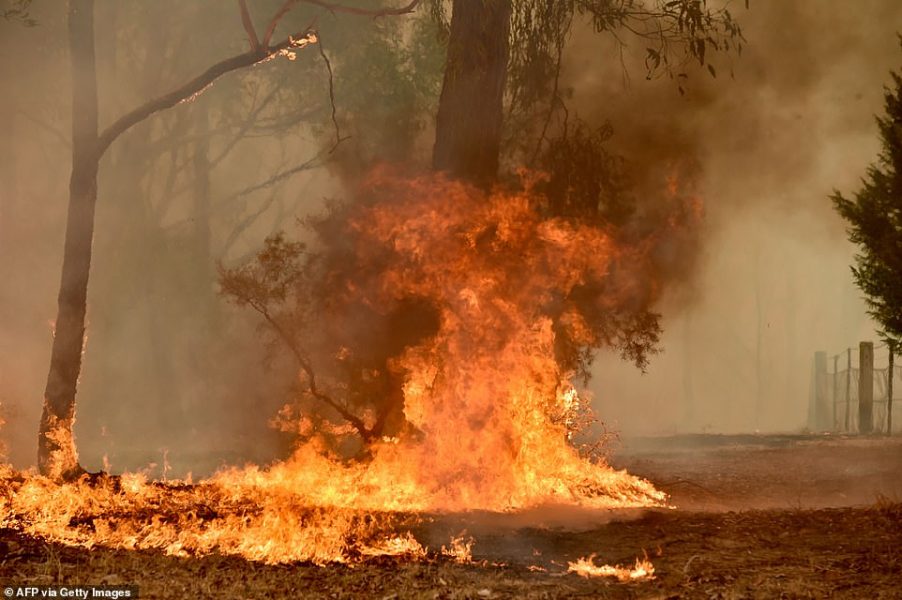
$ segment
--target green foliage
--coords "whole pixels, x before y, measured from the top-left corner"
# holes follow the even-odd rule
[[[622,226],[634,211],[634,203],[623,170],[624,159],[607,151],[605,144],[613,134],[610,124],[595,129],[580,120],[573,125],[565,125],[560,135],[548,141],[537,162],[540,169],[548,175],[548,182],[541,187],[549,201],[549,211],[554,215],[588,220],[614,226]]]
[[[662,74],[677,79],[680,91],[687,75],[682,68],[692,61],[706,67],[712,76],[717,76],[709,58],[715,52],[741,51],[744,40],[740,26],[727,8],[711,9],[705,0],[513,0],[512,5],[508,83],[509,106],[512,112],[529,110],[549,95],[557,95],[557,78],[560,68],[561,56],[569,39],[574,20],[588,20],[597,32],[609,33],[624,47],[627,34],[649,43],[646,65],[648,78]],[[446,34],[449,28],[448,3],[443,0],[430,0],[427,6],[430,16]]]
[[[324,33],[326,50],[335,60],[335,91],[339,122],[355,157],[366,168],[376,161],[404,162],[410,159],[420,134],[427,129],[433,118],[440,88],[444,51],[436,24],[424,14],[402,19],[383,19],[362,25],[350,20],[337,24]]]
[[[286,241],[281,232],[266,239],[262,250],[258,252],[254,261],[232,269],[221,268],[219,281],[223,294],[230,298],[238,304],[264,308],[271,312],[274,306],[284,303],[290,292],[302,277],[302,259],[305,247],[302,243]]]
[[[542,0],[522,0],[513,3],[509,84],[512,108],[525,110],[539,102],[550,93],[555,94],[561,58],[575,20],[588,20],[596,31],[611,34],[622,47],[626,45],[626,36],[632,36],[647,44],[647,78],[663,75],[677,79],[680,91],[686,75],[683,68],[692,61],[707,67],[712,76],[717,75],[709,60],[712,53],[719,52],[741,51],[743,39],[741,29],[727,9],[710,9],[706,0],[572,0],[557,2]]]
[[[893,88],[885,90],[885,115],[877,119],[882,145],[878,162],[869,167],[861,189],[851,199],[836,191],[831,197],[837,211],[848,223],[849,240],[860,247],[852,271],[856,284],[863,291],[872,316],[881,326],[881,334],[887,342],[897,345],[902,341],[902,76],[892,72]]]

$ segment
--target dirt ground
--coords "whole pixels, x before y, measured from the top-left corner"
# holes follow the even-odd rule
[[[423,544],[435,549],[464,528],[475,540],[472,564],[461,565],[437,557],[419,564],[383,559],[361,565],[318,567],[310,565],[267,566],[232,557],[173,558],[154,552],[74,549],[29,538],[10,530],[0,530],[0,584],[138,584],[143,598],[599,598],[902,598],[902,439],[793,436],[686,436],[625,441],[611,462],[650,479],[671,495],[676,508],[602,513],[547,507],[515,515],[471,514],[428,518],[414,533]],[[567,562],[595,553],[596,563],[627,564],[646,554],[655,567],[654,580],[627,583],[566,573]]]

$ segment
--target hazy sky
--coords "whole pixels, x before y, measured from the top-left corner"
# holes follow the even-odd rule
[[[696,275],[660,306],[664,316],[664,354],[656,358],[644,377],[612,357],[599,362],[592,387],[601,417],[628,432],[798,430],[806,424],[811,357],[819,349],[833,354],[876,336],[848,270],[854,251],[827,197],[834,188],[853,193],[868,164],[876,159],[879,144],[874,116],[882,111],[883,85],[889,83],[889,70],[902,68],[902,53],[896,32],[902,20],[902,4],[891,0],[850,3],[798,0],[753,2],[747,12],[738,1],[731,4],[735,18],[741,22],[747,42],[741,56],[718,61],[718,79],[690,67],[686,96],[680,96],[672,80],[645,81],[641,68],[631,68],[629,85],[623,83],[622,73],[600,70],[592,65],[600,45],[590,42],[570,55],[568,65],[580,108],[610,116],[623,135],[623,147],[641,154],[642,144],[675,145],[674,152],[695,152],[702,166],[700,188],[707,214],[702,254]],[[642,54],[641,44],[627,50],[631,52]]]
[[[902,3],[897,1],[753,0],[749,11],[741,1],[729,4],[748,41],[741,56],[717,57],[718,79],[692,67],[684,96],[670,79],[644,80],[644,43],[627,39],[622,68],[615,42],[578,28],[564,61],[563,84],[573,87],[572,109],[595,123],[609,118],[616,128],[612,146],[632,160],[661,160],[689,152],[701,167],[697,188],[706,208],[696,268],[661,303],[664,351],[643,375],[614,356],[601,354],[591,386],[600,417],[626,434],[686,431],[797,430],[806,424],[811,357],[817,349],[835,353],[875,336],[847,267],[854,252],[826,196],[836,187],[850,193],[879,148],[873,116],[880,111],[889,69],[902,67],[902,53],[895,30],[902,24]],[[208,105],[201,101],[157,118],[118,142],[102,165],[88,342],[77,429],[88,464],[95,467],[105,453],[127,465],[181,442],[186,456],[208,447],[256,449],[260,428],[241,429],[250,410],[262,426],[280,402],[264,369],[253,321],[224,308],[200,309],[198,290],[185,284],[199,266],[183,258],[190,228],[191,187],[176,178],[172,207],[163,207],[167,162],[186,158],[161,154],[148,163],[128,162],[142,142],[191,126]],[[1,431],[16,464],[32,462],[56,301],[69,166],[69,88],[64,12],[58,3],[35,3],[39,27],[30,30],[0,21],[0,79],[6,92],[0,100],[0,232],[0,277],[0,408],[9,424]],[[337,170],[321,169],[293,177],[274,197],[233,195],[272,171],[272,164],[291,165],[317,151],[309,127],[300,126],[274,144],[254,138],[243,142],[212,173],[212,193],[238,207],[212,229],[213,241],[222,246],[243,217],[262,208],[260,216],[233,247],[231,257],[247,252],[270,231],[319,206],[323,198],[340,192]],[[190,30],[197,52],[179,51],[178,32],[159,25],[167,13],[144,4],[145,20],[117,22],[116,5],[99,3],[101,31],[125,27],[145,47],[164,47],[162,66],[125,48],[110,50],[108,36],[100,35],[101,107],[105,120],[150,93],[197,71],[211,59],[245,47],[232,13],[215,20],[191,13],[208,26]],[[215,93],[235,94],[254,85],[254,73],[218,82]],[[215,408],[202,424],[183,424],[210,402]],[[189,438],[166,438],[174,429],[185,429]],[[306,87],[325,93],[322,78]],[[323,78],[321,66],[311,62],[310,73]],[[354,69],[350,61],[335,68]]]

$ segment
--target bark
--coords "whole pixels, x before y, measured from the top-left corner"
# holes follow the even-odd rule
[[[261,47],[219,62],[177,89],[152,99],[124,115],[98,135],[98,113],[94,29],[94,0],[70,0],[68,21],[72,83],[73,113],[72,168],[62,273],[55,330],[38,439],[38,464],[40,472],[55,479],[72,479],[85,472],[78,463],[72,430],[75,414],[75,396],[81,368],[85,328],[87,289],[91,261],[99,160],[112,142],[134,125],[154,114],[195,96],[224,74],[265,61],[288,49],[298,50],[316,41],[315,36],[306,32],[289,37],[273,46]]]
[[[72,166],[63,262],[56,323],[39,433],[38,463],[41,473],[59,479],[68,479],[83,472],[77,461],[72,430],[75,413],[75,394],[81,366],[85,325],[87,288],[91,261],[95,206],[97,195],[98,147],[98,113],[94,41],[93,0],[71,0],[69,7],[68,25],[72,79]]]
[[[490,185],[497,176],[503,119],[503,97],[508,65],[511,0],[454,0],[444,78],[436,123],[436,139],[433,156],[433,168],[483,186]]]

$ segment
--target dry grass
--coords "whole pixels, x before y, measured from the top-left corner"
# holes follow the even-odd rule
[[[305,564],[270,566],[221,555],[177,559],[158,552],[71,548],[0,529],[0,583],[138,584],[143,598],[177,599],[188,598],[248,599],[253,598],[474,598],[721,598],[902,598],[902,505],[896,490],[901,482],[899,440],[842,440],[828,443],[794,442],[784,447],[723,447],[684,455],[647,453],[633,458],[631,468],[665,484],[680,505],[698,508],[767,506],[767,510],[734,510],[730,512],[655,510],[569,532],[548,521],[542,528],[527,523],[475,515],[434,518],[413,531],[419,540],[433,550],[425,562],[407,563],[382,558],[355,565],[316,566]],[[566,572],[568,562],[596,553],[595,563],[628,565],[645,552],[655,567],[655,580],[625,583],[604,579],[586,579]],[[442,556],[439,548],[466,526],[475,540],[470,565]],[[834,508],[802,508],[842,502],[858,504]]]
[[[441,558],[422,563],[402,563],[385,559],[352,566],[319,567],[308,565],[267,566],[232,557],[173,558],[154,552],[74,549],[28,538],[10,530],[0,530],[0,577],[1,583],[138,584],[144,598],[215,597],[225,599],[291,597],[318,598],[674,598],[894,598],[902,596],[902,504],[883,501],[879,506],[805,511],[777,510],[734,513],[685,513],[655,510],[636,520],[611,523],[582,533],[528,529],[483,536],[474,548],[475,564],[463,565]],[[655,580],[626,584],[565,574],[567,561],[598,552],[598,561],[627,564],[644,548],[655,566]],[[532,548],[515,556],[507,556],[511,547]],[[529,565],[543,565],[547,572],[530,572]],[[507,566],[492,566],[502,560]]]

